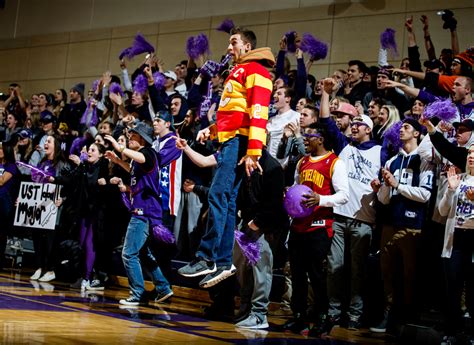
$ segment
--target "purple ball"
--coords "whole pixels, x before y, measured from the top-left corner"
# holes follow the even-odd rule
[[[312,193],[312,191],[308,186],[299,184],[290,187],[286,193],[284,201],[284,205],[285,209],[290,216],[294,218],[303,218],[312,214],[313,208],[309,208],[304,206],[301,202],[306,199],[303,196],[303,195]]]

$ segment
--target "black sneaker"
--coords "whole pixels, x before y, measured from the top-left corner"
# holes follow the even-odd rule
[[[389,311],[387,310],[384,311],[384,316],[381,322],[377,325],[369,328],[369,331],[375,333],[385,333],[387,332],[387,328],[389,317]]]
[[[334,327],[339,326],[341,323],[340,317],[338,316],[328,316],[326,319],[325,324],[322,330],[323,334],[325,333],[329,335],[331,331]]]
[[[181,275],[187,277],[195,277],[203,275],[210,274],[216,272],[216,267],[215,263],[207,261],[203,259],[197,259],[184,266],[179,269],[178,272]]]
[[[172,295],[173,297],[173,291],[170,290],[170,291],[160,293],[154,298],[155,302],[163,302],[170,298]]]
[[[303,331],[308,328],[309,325],[300,314],[296,314],[295,317],[287,321],[283,326],[283,331],[291,331],[292,333],[299,334]]]
[[[86,290],[91,291],[100,291],[104,290],[104,286],[99,279],[94,279],[86,288]]]
[[[126,299],[122,299],[118,302],[122,305],[132,307],[136,307],[142,304],[144,304],[144,301],[140,299],[134,297],[130,297]]]
[[[236,270],[236,268],[232,263],[231,267],[223,266],[217,268],[213,273],[209,273],[204,279],[200,281],[199,286],[202,288],[208,288],[213,286],[224,280],[229,277],[235,274]]]
[[[360,329],[360,322],[357,320],[349,320],[347,326],[347,328],[348,330],[357,331]]]

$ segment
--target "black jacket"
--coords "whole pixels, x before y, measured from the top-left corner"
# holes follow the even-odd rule
[[[287,222],[288,218],[283,207],[283,197],[285,182],[283,170],[279,162],[268,153],[267,150],[263,150],[259,162],[263,170],[263,174],[260,174],[255,170],[249,178],[245,175],[244,179],[241,184],[238,202],[238,207],[241,212],[241,217],[245,224],[252,220],[265,233],[271,233],[276,232]]]

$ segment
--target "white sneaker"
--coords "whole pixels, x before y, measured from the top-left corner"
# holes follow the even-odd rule
[[[53,280],[57,277],[55,277],[55,272],[53,271],[47,271],[39,280],[39,281],[44,282],[48,282]]]
[[[87,289],[90,287],[90,283],[89,280],[87,280],[83,279],[81,283],[81,291],[89,290]]]
[[[257,316],[256,315],[251,313],[247,318],[235,324],[236,327],[248,329],[264,329],[269,328],[269,324],[268,324],[266,316],[263,316],[263,319],[261,319]]]
[[[41,277],[42,269],[40,268],[38,268],[35,272],[30,278],[30,280],[37,280]]]
[[[51,292],[54,291],[54,285],[50,284],[46,282],[43,282],[39,283],[39,284],[43,290],[47,292]]]

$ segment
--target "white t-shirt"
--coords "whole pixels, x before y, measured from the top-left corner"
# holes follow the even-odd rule
[[[268,133],[267,146],[268,151],[270,155],[276,158],[278,147],[282,138],[285,125],[291,122],[295,122],[299,125],[300,118],[300,114],[291,109],[286,112],[274,116],[268,120],[266,128]],[[288,157],[281,159],[277,159],[284,168],[288,162]]]
[[[370,182],[377,177],[381,167],[381,145],[376,145],[366,150],[361,150],[351,145],[346,145],[339,155],[339,158],[345,162],[348,175],[349,185],[349,199],[347,203],[343,205],[334,207],[334,213],[337,214],[369,223],[375,223],[375,219],[376,213],[374,207],[376,197],[376,193],[372,189]]]
[[[459,187],[459,192],[457,200],[455,220],[456,221],[455,225],[457,228],[468,229],[474,229],[474,202],[468,199],[465,192],[470,188],[474,188],[474,176],[468,176],[462,180]]]

